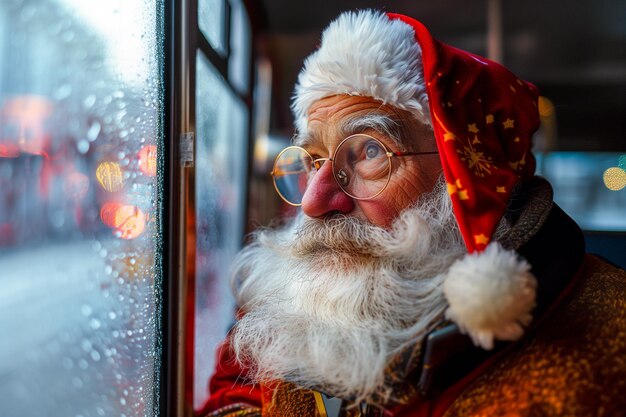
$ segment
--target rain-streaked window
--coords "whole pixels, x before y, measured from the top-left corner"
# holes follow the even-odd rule
[[[86,417],[91,416],[144,416],[157,414],[156,387],[159,369],[158,298],[161,276],[159,265],[160,214],[157,164],[163,144],[162,121],[161,0],[2,0],[0,10],[0,286],[0,416]]]

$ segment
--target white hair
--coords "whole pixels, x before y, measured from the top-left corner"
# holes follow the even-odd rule
[[[442,291],[442,282],[449,266],[466,252],[443,181],[439,182],[435,190],[399,216],[388,230],[349,217],[337,216],[324,220],[310,219],[301,214],[281,230],[264,230],[255,234],[253,243],[240,252],[235,264],[234,289],[238,301],[245,313],[236,325],[232,334],[233,346],[238,360],[250,370],[248,377],[257,382],[287,380],[307,388],[322,389],[329,394],[358,401],[389,398],[393,394],[385,379],[385,369],[393,357],[403,348],[418,341],[442,319],[446,304]]]
[[[428,99],[423,78],[423,68],[421,60],[421,49],[416,40],[414,28],[398,19],[391,19],[382,12],[370,10],[343,13],[323,31],[321,47],[306,59],[304,66],[299,75],[292,101],[292,108],[297,129],[302,135],[307,132],[308,111],[313,103],[325,97],[342,94],[372,97],[382,102],[410,112],[416,119],[427,125],[431,125]]]

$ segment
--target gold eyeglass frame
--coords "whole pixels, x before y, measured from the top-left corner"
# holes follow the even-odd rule
[[[283,201],[292,206],[299,207],[302,203],[297,204],[289,201],[282,195],[278,188],[274,174],[276,170],[276,163],[284,153],[292,149],[297,149],[304,152],[311,160],[316,172],[321,168],[323,164],[327,161],[333,162],[332,168],[333,178],[342,191],[350,197],[356,200],[370,200],[380,195],[387,187],[390,181],[392,173],[392,166],[391,157],[399,157],[419,155],[430,154],[438,154],[438,151],[420,152],[394,152],[389,150],[385,144],[378,139],[368,134],[358,133],[349,136],[343,139],[335,149],[333,153],[332,157],[314,159],[307,150],[299,146],[289,146],[283,149],[276,157],[273,165],[273,169],[270,173],[272,176],[274,188]],[[377,193],[369,197],[358,197],[353,195],[346,191],[338,179],[335,169],[334,158],[338,151],[345,142],[357,136],[362,136],[374,141],[380,145],[385,151],[387,157],[388,167],[388,172],[385,184]]]

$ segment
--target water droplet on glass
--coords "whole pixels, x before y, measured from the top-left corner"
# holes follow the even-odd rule
[[[112,272],[112,267],[110,265],[106,265],[105,268],[105,274],[110,275]]]
[[[75,376],[72,380],[72,385],[76,388],[82,388],[83,384],[83,382],[80,378],[76,377]]]
[[[98,361],[101,359],[101,356],[98,351],[94,350],[92,350],[90,354],[91,358],[95,361],[97,362]]]
[[[88,140],[92,142],[96,140],[101,130],[101,126],[99,122],[98,121],[94,121],[90,126],[86,134]]]
[[[77,146],[78,151],[82,154],[86,154],[89,150],[90,146],[89,141],[88,141],[84,139],[78,141]]]
[[[101,327],[101,323],[99,319],[93,318],[90,322],[90,327],[95,330]]]
[[[67,357],[65,357],[62,359],[62,363],[63,367],[67,370],[71,370],[72,369],[74,364],[73,363],[72,359]]]
[[[81,359],[78,361],[78,365],[81,369],[85,370],[88,369],[88,365],[89,366],[87,361],[83,359]]]
[[[90,341],[86,339],[83,339],[81,343],[82,349],[87,352],[91,350],[92,349],[92,345]]]
[[[117,316],[115,312],[112,311],[108,313],[108,317],[112,320],[114,320]]]
[[[58,88],[54,94],[54,98],[57,100],[61,100],[66,98],[70,96],[72,92],[72,86],[69,84],[65,84]]]
[[[83,106],[87,109],[91,108],[95,103],[96,101],[96,95],[94,94],[88,94],[83,100]]]
[[[122,397],[121,399],[120,397],[120,403],[121,405],[125,405],[126,403],[126,399]]]

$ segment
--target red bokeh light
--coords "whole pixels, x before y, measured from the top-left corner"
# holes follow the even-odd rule
[[[100,216],[104,224],[112,228],[118,236],[124,239],[132,239],[136,238],[142,234],[145,228],[146,220],[146,216],[141,209],[133,205],[126,205],[116,202],[107,202],[101,207]]]

